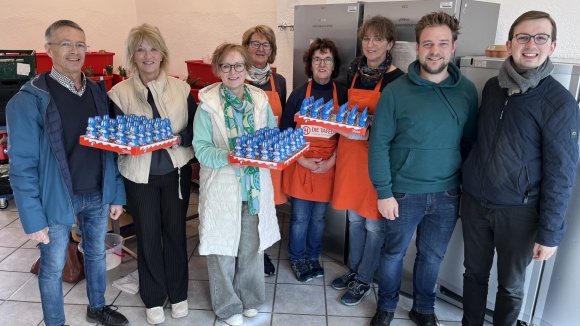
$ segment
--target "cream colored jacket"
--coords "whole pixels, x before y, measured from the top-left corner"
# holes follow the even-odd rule
[[[237,256],[240,239],[241,227],[241,210],[242,204],[240,184],[233,168],[229,165],[216,169],[202,165],[200,171],[199,225],[200,239],[199,254],[204,255],[212,254],[230,256]],[[259,250],[263,251],[279,240],[280,236],[274,201],[273,190],[269,169],[260,168],[260,192],[259,201],[260,205],[258,230],[260,242]],[[223,106],[219,93],[219,87],[222,83],[216,83],[201,90],[199,94],[200,104],[199,108],[208,112],[212,123],[213,133],[213,143],[217,148],[229,149]],[[257,129],[267,126],[267,111],[269,107],[266,94],[258,88],[248,85],[255,107],[254,115],[255,127]]]
[[[190,93],[190,86],[185,82],[173,77],[168,77],[163,70],[158,78],[148,83],[148,85],[161,118],[169,118],[174,135],[180,132],[187,126],[188,112],[187,100]],[[132,77],[114,86],[108,93],[109,98],[126,114],[142,115],[152,119],[152,110],[147,101],[147,89],[140,80],[138,73],[134,73]],[[151,161],[151,152],[136,156],[126,155],[120,155],[118,160],[119,170],[124,177],[136,183],[146,184],[148,180]],[[184,147],[180,146],[176,148],[167,148],[168,153],[175,168],[180,168],[189,162],[194,156],[193,147]]]

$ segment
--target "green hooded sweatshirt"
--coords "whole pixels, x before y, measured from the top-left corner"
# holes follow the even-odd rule
[[[369,176],[381,200],[392,197],[394,192],[417,194],[448,191],[460,185],[459,177],[462,160],[466,158],[470,148],[475,141],[478,97],[474,84],[463,76],[456,65],[449,63],[448,67],[449,77],[437,84],[419,77],[420,63],[416,61],[409,65],[408,73],[389,84],[382,93],[374,114],[369,144]]]

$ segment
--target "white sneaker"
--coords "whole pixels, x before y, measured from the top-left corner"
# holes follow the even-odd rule
[[[172,317],[175,318],[180,318],[184,317],[188,315],[188,304],[187,300],[186,300],[173,304],[171,304],[172,312]]]
[[[229,325],[234,326],[241,325],[243,322],[243,318],[242,314],[236,314],[224,320],[225,323]]]
[[[146,309],[147,321],[149,324],[154,325],[164,323],[165,319],[164,311],[162,307],[152,307],[154,308],[150,308]]]
[[[257,316],[258,312],[258,310],[251,308],[243,311],[243,315],[246,317],[251,318]]]

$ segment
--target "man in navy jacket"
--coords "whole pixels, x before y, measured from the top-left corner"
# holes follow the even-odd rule
[[[45,35],[46,41],[45,48],[53,63],[53,70],[41,74],[25,84],[7,105],[7,119],[9,139],[10,181],[23,227],[29,238],[40,242],[41,260],[38,278],[45,324],[49,326],[65,324],[64,303],[62,292],[62,273],[69,241],[70,230],[76,215],[82,236],[87,293],[89,304],[87,308],[87,320],[105,325],[125,325],[128,321],[123,315],[105,304],[104,294],[106,289],[106,258],[104,241],[109,217],[117,219],[122,212],[122,207],[125,203],[125,193],[122,179],[117,168],[113,153],[79,145],[79,138],[86,130],[88,117],[108,115],[108,102],[103,83],[98,84],[83,75],[81,71],[87,49],[84,32],[78,24],[67,20],[59,20],[47,28]]]
[[[526,268],[532,260],[547,260],[554,254],[564,235],[566,228],[565,215],[575,178],[578,155],[578,132],[580,125],[578,104],[568,90],[550,76],[553,66],[549,57],[556,48],[556,24],[549,14],[537,11],[529,11],[517,18],[510,28],[507,45],[512,55],[505,60],[498,76],[491,79],[485,85],[478,117],[478,134],[476,143],[462,169],[463,177],[462,220],[465,248],[464,266],[463,325],[483,325],[490,273],[495,249],[497,253],[498,284],[493,321],[494,325],[515,325],[522,305]]]

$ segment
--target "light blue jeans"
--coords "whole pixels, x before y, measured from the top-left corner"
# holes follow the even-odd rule
[[[263,252],[259,252],[258,216],[249,214],[247,203],[242,204],[241,231],[237,257],[220,255],[207,255],[210,292],[212,307],[217,317],[222,320],[237,314],[242,314],[245,309],[257,309],[265,299],[265,286],[263,260]]]
[[[386,226],[385,219],[377,220],[366,218],[361,216],[356,212],[352,210],[348,210],[349,226],[349,267],[351,271],[357,273],[356,279],[368,284],[372,283],[375,272],[378,266],[381,248],[385,240]]]
[[[104,294],[106,289],[106,260],[104,240],[108,224],[109,204],[102,205],[102,194],[100,191],[92,193],[74,196],[73,202],[74,212],[77,217],[79,228],[82,232],[82,246],[84,253],[84,268],[86,279],[86,290],[91,308],[96,309],[102,308],[105,304]],[[64,301],[62,286],[62,273],[65,263],[71,225],[51,225],[48,231],[50,242],[46,244],[40,243],[41,260],[38,278],[41,297],[44,321],[46,326],[61,325],[65,324]]]

